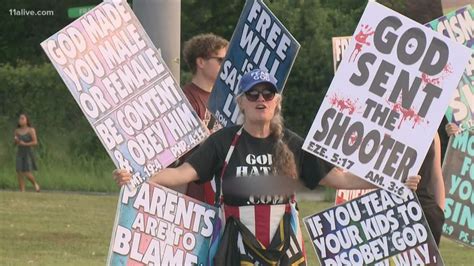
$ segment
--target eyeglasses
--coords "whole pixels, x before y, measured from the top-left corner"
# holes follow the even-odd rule
[[[214,59],[220,64],[223,62],[224,58],[225,57],[211,56],[207,58],[208,60],[213,59]]]
[[[252,102],[256,102],[261,94],[264,100],[265,101],[271,101],[274,97],[276,93],[274,90],[267,89],[259,90],[254,90],[256,89],[245,92],[245,95],[248,101]]]

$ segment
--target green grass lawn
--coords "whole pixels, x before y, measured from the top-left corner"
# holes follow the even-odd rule
[[[47,190],[78,191],[101,192],[118,192],[117,186],[112,181],[110,177],[112,172],[115,168],[112,161],[106,153],[95,134],[91,136],[72,131],[69,133],[62,132],[48,133],[38,133],[39,141],[39,145],[34,148],[34,152],[38,169],[34,174],[42,189]],[[15,167],[15,162],[16,148],[13,143],[13,128],[6,126],[0,117],[0,189],[14,190],[18,188],[18,184]],[[30,183],[26,182],[28,188],[32,187]],[[84,151],[96,151],[89,154]],[[73,150],[81,148],[78,151]]]
[[[105,265],[114,219],[118,194],[108,195],[49,192],[36,193],[32,192],[23,193],[6,191],[0,191],[0,265]],[[441,253],[446,265],[471,265],[474,260],[474,251],[444,238],[441,244]],[[301,218],[329,207],[332,203],[322,202],[300,202]],[[306,246],[310,265],[318,265],[314,252],[306,236]],[[302,232],[306,235],[304,228]]]

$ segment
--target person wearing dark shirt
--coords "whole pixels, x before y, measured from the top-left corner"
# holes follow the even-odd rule
[[[212,133],[221,128],[219,123],[215,119],[207,108],[207,103],[220,68],[221,63],[225,56],[227,51],[228,41],[223,38],[212,33],[198,34],[184,43],[183,54],[184,60],[192,73],[192,78],[190,82],[184,85],[183,91],[191,105],[201,119]],[[204,202],[211,203],[214,197],[214,189],[210,182],[199,184],[193,182],[187,184],[186,193],[187,195]],[[181,157],[179,162],[183,162],[188,155]]]
[[[420,182],[416,191],[418,198],[434,238],[439,247],[444,220],[445,190],[441,166],[441,148],[439,135],[436,133],[433,141],[430,147],[419,171],[421,178]]]
[[[220,68],[220,66],[227,52],[228,41],[221,37],[211,33],[197,35],[185,42],[183,50],[183,56],[185,61],[192,73],[192,77],[191,82],[186,84],[183,88],[184,93],[199,116],[206,124],[209,122],[211,116],[207,108],[207,103]]]

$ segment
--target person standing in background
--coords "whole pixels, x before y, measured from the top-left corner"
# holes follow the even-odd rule
[[[211,33],[207,33],[194,36],[189,40],[184,43],[183,55],[184,59],[192,73],[192,77],[191,82],[187,83],[183,88],[184,93],[199,116],[212,132],[218,124],[207,109],[207,104],[211,93],[222,63],[227,51],[228,41],[221,37]]]
[[[436,243],[439,247],[442,231],[442,227],[444,223],[445,191],[444,180],[441,165],[441,147],[439,134],[436,133],[432,143],[430,146],[422,165],[418,173],[421,177],[416,193]]]
[[[18,119],[18,124],[15,130],[14,135],[14,143],[18,146],[17,150],[16,159],[16,169],[19,186],[21,192],[25,192],[25,187],[24,176],[32,183],[34,187],[36,192],[40,192],[40,187],[32,173],[32,171],[36,171],[37,169],[32,147],[37,145],[37,137],[35,129],[31,125],[29,118],[26,114],[22,113]]]
[[[188,66],[192,73],[192,80],[183,87],[183,91],[188,100],[201,119],[212,133],[220,129],[220,125],[215,119],[207,108],[207,104],[214,84],[227,51],[228,41],[223,38],[212,33],[198,34],[184,43],[183,56],[184,60]],[[196,199],[210,203],[214,202],[214,190],[210,182],[200,185],[191,182],[187,186],[186,194]],[[184,161],[183,157],[180,161]]]

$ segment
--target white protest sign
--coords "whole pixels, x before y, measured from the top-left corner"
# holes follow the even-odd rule
[[[334,72],[335,74],[338,67],[342,60],[343,53],[346,51],[352,36],[344,36],[340,37],[332,37],[333,59]],[[355,189],[349,190],[341,189],[337,189],[336,192],[335,204],[337,205],[356,198],[361,196],[373,190],[374,189]]]
[[[403,183],[408,176],[417,174],[451,97],[460,79],[471,52],[469,49],[377,3],[369,3],[366,8],[347,50],[303,145],[303,149],[341,167],[378,186],[406,198],[408,190]]]
[[[52,62],[117,167],[129,170],[133,173],[131,187],[137,186],[155,172],[167,166],[198,144],[206,137],[207,131],[186,98],[150,39],[126,2],[118,1],[102,3],[40,44]]]

